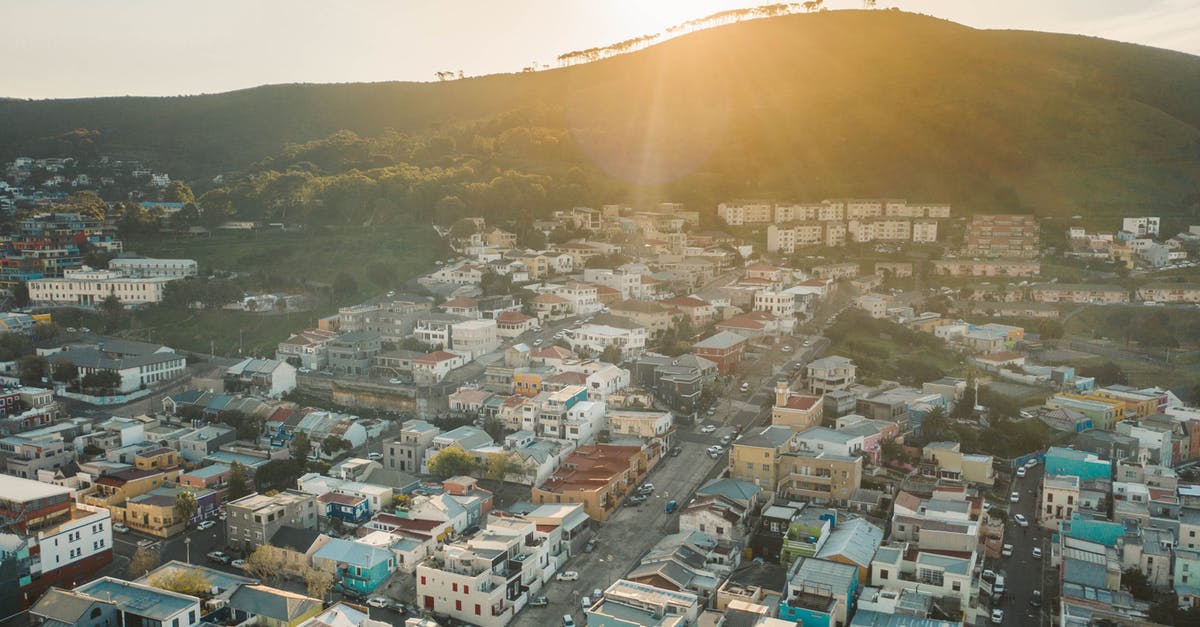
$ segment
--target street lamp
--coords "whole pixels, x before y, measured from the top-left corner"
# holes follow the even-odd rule
[[[185,537],[184,542],[185,546],[186,558],[186,563],[190,566],[190,551],[191,537]]]

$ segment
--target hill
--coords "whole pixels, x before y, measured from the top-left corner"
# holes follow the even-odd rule
[[[447,82],[269,86],[222,94],[169,98],[113,98],[52,101],[0,101],[0,157],[36,150],[54,136],[82,127],[99,131],[98,149],[142,158],[201,183],[222,172],[227,186],[206,199],[244,215],[275,213],[316,200],[333,221],[355,222],[421,214],[438,204],[442,221],[464,212],[496,210],[511,217],[577,202],[681,200],[703,208],[736,197],[811,199],[851,195],[952,201],[966,210],[1030,211],[1042,215],[1115,215],[1146,211],[1167,215],[1192,215],[1200,198],[1200,76],[1200,57],[1086,37],[1015,31],[983,31],[928,17],[894,11],[838,11],[763,19],[702,31],[607,60],[548,71],[479,77]]]

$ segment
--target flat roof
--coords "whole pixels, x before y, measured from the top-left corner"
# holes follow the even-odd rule
[[[72,489],[61,486],[0,474],[0,500],[24,502],[60,495],[70,495]]]

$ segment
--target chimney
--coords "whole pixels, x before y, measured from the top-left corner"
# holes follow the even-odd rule
[[[786,404],[789,392],[789,387],[786,380],[781,380],[776,382],[775,393],[775,406],[781,406]]]

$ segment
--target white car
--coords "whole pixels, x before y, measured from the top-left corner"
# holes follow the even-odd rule
[[[576,581],[580,578],[578,572],[574,571],[566,571],[556,574],[555,579],[557,581]]]
[[[379,452],[369,452],[368,455],[368,459],[372,461],[378,461],[383,458],[383,454]]]
[[[1014,550],[1014,546],[1011,544],[1005,544],[1002,546],[1001,555],[1003,557],[1012,557]]]
[[[1014,517],[1015,522],[1022,527],[1028,527],[1029,525],[1028,519],[1022,514],[1016,514]]]
[[[715,432],[718,428],[712,424],[706,424],[700,429],[701,433],[707,434]]]
[[[1032,550],[1032,557],[1035,559],[1042,559],[1042,550],[1038,547],[1034,547]]]
[[[390,379],[389,380],[389,384],[396,385],[402,384],[403,380],[399,378],[392,378]]]
[[[118,532],[124,533],[129,531],[128,527],[122,523],[117,523],[112,526],[112,530]]]
[[[1018,478],[1022,478],[1026,477],[1027,473],[1027,469],[1024,466],[1017,468],[1016,475]]]
[[[385,608],[390,605],[390,601],[383,597],[372,597],[367,601],[367,605],[378,608]]]
[[[1003,610],[999,608],[994,608],[991,613],[991,622],[994,624],[1002,624],[1004,620],[1004,614]]]
[[[1010,502],[1017,503],[1020,499],[1020,493],[1015,491],[1010,494]]]
[[[204,520],[197,524],[196,528],[199,530],[206,530],[215,526],[217,522],[210,520]]]
[[[1036,457],[1027,461],[1024,465],[1028,468],[1032,468],[1039,465],[1039,461]]]

